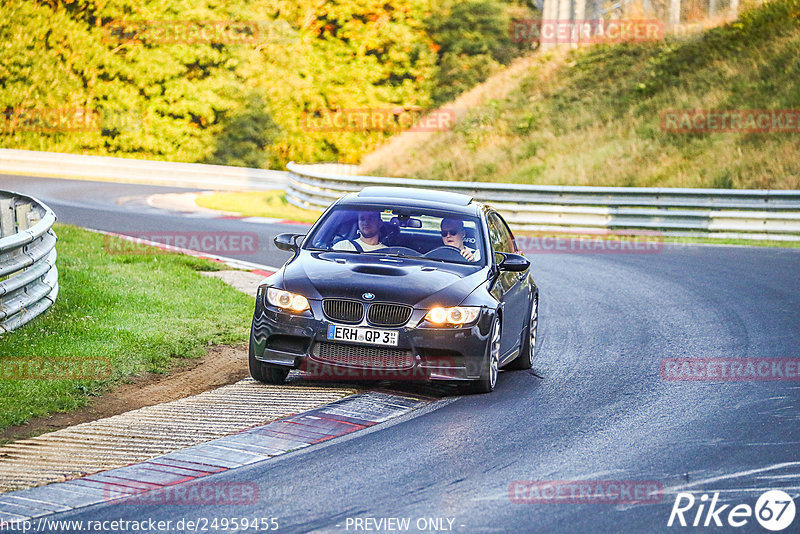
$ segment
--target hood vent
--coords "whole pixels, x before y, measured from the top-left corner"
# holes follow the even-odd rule
[[[395,267],[380,265],[357,265],[352,268],[352,271],[358,273],[391,276],[403,276],[407,274],[405,270]]]

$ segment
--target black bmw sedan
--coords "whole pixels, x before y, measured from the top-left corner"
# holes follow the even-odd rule
[[[294,256],[259,287],[250,337],[249,366],[252,378],[267,383],[283,383],[291,369],[300,369],[308,378],[340,380],[453,380],[463,382],[476,392],[493,391],[500,368],[529,369],[533,363],[538,322],[538,289],[530,273],[530,262],[519,254],[512,232],[498,212],[462,194],[405,188],[371,187],[345,196],[329,207],[306,235],[282,234],[274,238],[277,248],[294,252]]]

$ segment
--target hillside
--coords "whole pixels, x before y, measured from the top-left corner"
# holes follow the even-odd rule
[[[594,46],[575,50],[537,54],[516,61],[519,73],[500,82],[492,78],[448,106],[461,110],[459,119],[450,131],[402,134],[363,159],[361,172],[376,175],[452,180],[577,185],[800,189],[800,129],[796,123],[800,102],[800,0],[776,0],[742,13],[737,21],[697,34],[654,42]],[[752,131],[702,132],[666,131],[661,122],[673,110],[766,110],[795,110],[773,124],[784,125],[783,131]]]

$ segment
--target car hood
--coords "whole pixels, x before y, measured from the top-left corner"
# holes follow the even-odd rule
[[[363,293],[373,293],[375,302],[395,302],[420,307],[457,305],[479,285],[486,280],[488,269],[475,266],[401,258],[391,258],[369,255],[300,251],[299,256],[284,266],[282,285],[286,290],[302,294],[311,299],[334,298],[348,298],[364,301]]]

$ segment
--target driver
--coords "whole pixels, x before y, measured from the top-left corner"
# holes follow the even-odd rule
[[[466,234],[462,220],[446,218],[441,221],[441,234],[444,245],[454,247],[458,249],[463,257],[472,262],[478,261],[480,256],[478,251],[469,248],[464,245],[464,239]]]
[[[339,241],[333,245],[332,250],[367,252],[386,247],[386,245],[380,243],[380,230],[383,223],[380,217],[380,213],[376,211],[360,211],[358,217],[358,227],[360,235],[358,239],[352,241],[347,239]]]

